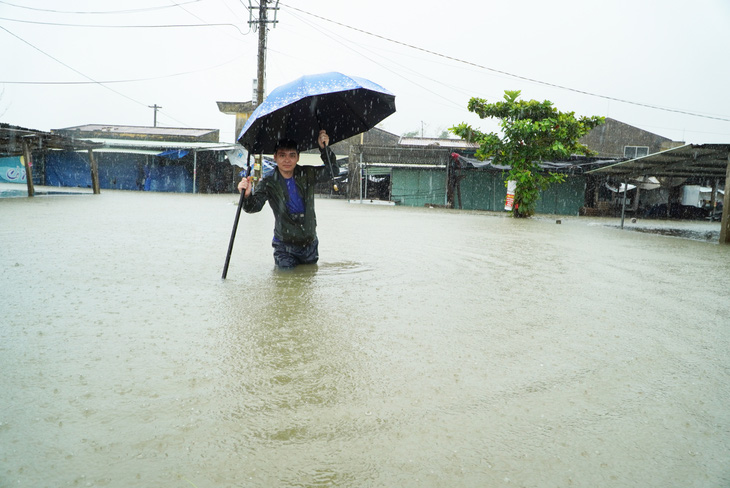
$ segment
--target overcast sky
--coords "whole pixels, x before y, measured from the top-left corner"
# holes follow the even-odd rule
[[[465,109],[471,96],[498,101],[506,90],[522,90],[523,99],[550,100],[562,111],[610,117],[672,139],[695,143],[730,142],[730,0],[617,0],[598,2],[582,0],[525,0],[399,1],[287,0],[280,2],[276,26],[268,31],[267,90],[306,74],[334,71],[368,78],[395,93],[397,112],[379,126],[398,135],[415,130],[431,137],[463,121],[490,131],[496,127],[493,122],[482,121]],[[87,124],[152,126],[154,103],[163,108],[158,112],[158,126],[221,129],[221,141],[234,141],[234,117],[220,114],[215,101],[249,101],[257,68],[258,32],[249,28],[248,0],[6,0],[0,2],[0,121],[33,129],[48,130]]]

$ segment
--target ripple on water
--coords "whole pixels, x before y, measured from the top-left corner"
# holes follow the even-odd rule
[[[317,264],[317,275],[335,275],[350,274],[363,273],[372,271],[372,268],[361,263],[349,261],[340,261],[342,262],[322,263]]]

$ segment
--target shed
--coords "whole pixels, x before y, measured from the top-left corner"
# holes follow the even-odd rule
[[[590,173],[612,175],[626,180],[644,177],[693,177],[700,176],[715,180],[719,183],[724,179],[724,193],[723,210],[721,222],[720,244],[730,244],[730,218],[728,208],[730,204],[730,144],[688,144],[684,145],[593,170]]]
[[[41,158],[53,151],[87,151],[89,160],[94,162],[93,150],[99,148],[100,144],[89,141],[79,141],[66,136],[8,124],[0,123],[0,166],[3,170],[6,181],[15,182],[21,182],[25,181],[28,189],[28,196],[34,196],[35,192],[34,185],[43,183],[41,173],[34,174],[33,170],[36,156]],[[87,173],[90,182],[96,182],[90,185],[98,194],[98,175],[94,164],[90,164]]]
[[[97,156],[100,175],[100,187],[110,189],[205,193],[229,192],[233,190],[237,173],[226,159],[226,153],[235,149],[233,144],[219,142],[219,130],[215,129],[103,125],[98,123],[53,130],[53,133],[98,145]],[[45,163],[46,184],[53,186],[88,186],[85,169],[91,162],[82,154],[71,152],[60,152],[47,155]]]

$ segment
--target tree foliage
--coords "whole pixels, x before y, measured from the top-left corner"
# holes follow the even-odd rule
[[[521,92],[506,90],[503,101],[488,103],[485,99],[473,98],[469,101],[468,110],[482,118],[496,118],[501,120],[502,135],[481,132],[464,123],[451,127],[450,131],[466,140],[481,145],[475,154],[480,160],[491,159],[494,164],[511,166],[504,182],[516,180],[514,217],[528,217],[533,215],[540,192],[552,184],[564,182],[564,175],[543,171],[540,165],[541,161],[558,161],[567,159],[572,155],[592,155],[591,151],[577,141],[592,129],[603,123],[606,119],[597,116],[576,118],[574,112],[559,112],[548,99],[542,102],[518,100]]]

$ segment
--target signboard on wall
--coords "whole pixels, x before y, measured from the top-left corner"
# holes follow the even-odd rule
[[[0,158],[0,182],[5,183],[26,183],[26,171],[22,155],[21,156],[9,157]]]

